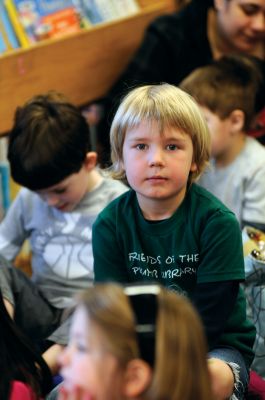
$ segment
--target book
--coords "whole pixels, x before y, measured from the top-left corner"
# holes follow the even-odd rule
[[[40,40],[62,36],[70,33],[77,32],[81,29],[79,17],[73,0],[13,0],[20,21],[29,39],[30,43],[34,43]]]
[[[4,0],[4,4],[6,8],[8,16],[12,24],[14,30],[21,46],[25,48],[29,47],[30,43],[30,42],[24,29],[19,19],[19,17],[15,6],[13,2],[13,0]]]
[[[6,212],[10,204],[10,171],[9,164],[7,158],[7,145],[8,139],[5,137],[1,138],[0,139],[0,182],[1,202],[0,207],[1,211]]]
[[[20,47],[20,45],[12,24],[10,20],[6,9],[2,1],[0,1],[0,29],[3,35],[4,40],[7,45],[7,50],[11,49],[15,49]]]
[[[110,0],[112,1],[116,11],[117,18],[123,18],[131,15],[134,14],[140,10],[140,8],[136,0]]]
[[[26,48],[30,46],[30,41],[20,21],[15,4],[14,4],[13,0],[4,0],[4,4],[6,8],[8,16],[12,24],[13,28],[21,46],[21,47]]]
[[[51,29],[49,35],[50,38],[60,37],[70,33],[74,33],[80,31],[81,27],[80,28],[80,23],[76,9],[72,7],[66,8],[42,17],[40,25],[51,26]]]
[[[74,3],[78,12],[79,12],[81,16],[81,20],[83,21],[84,26],[92,24],[93,25],[100,23],[104,21],[103,17],[100,12],[97,5],[95,0],[74,0]]]
[[[4,38],[3,34],[1,30],[1,25],[0,28],[0,55],[6,51],[7,49],[7,48]]]
[[[119,11],[120,16],[125,17],[131,15],[140,11],[140,8],[138,2],[135,0],[112,0],[115,2],[116,6]]]
[[[117,9],[113,0],[95,0],[96,5],[99,12],[102,18],[102,21],[105,22],[117,19],[118,17],[119,19],[119,13]]]

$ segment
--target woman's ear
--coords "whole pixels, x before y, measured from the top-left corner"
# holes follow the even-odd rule
[[[84,165],[87,170],[87,171],[91,171],[97,164],[97,153],[92,151],[91,152],[87,152],[86,155],[84,163]]]
[[[124,377],[123,390],[123,395],[129,399],[138,397],[149,385],[151,381],[152,377],[152,370],[150,366],[144,361],[140,359],[134,359],[128,363],[126,369]]]

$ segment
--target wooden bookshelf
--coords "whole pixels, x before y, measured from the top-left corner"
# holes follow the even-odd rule
[[[98,25],[74,35],[64,37],[60,39],[44,41],[27,49],[18,49],[0,57],[0,135],[7,134],[11,127],[15,109],[32,96],[52,89],[64,92],[74,104],[80,106],[104,95],[129,61],[142,39],[146,27],[156,16],[176,10],[177,0],[139,0],[141,12],[124,19]]]

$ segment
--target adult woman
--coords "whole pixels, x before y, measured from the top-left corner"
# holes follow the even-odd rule
[[[239,52],[255,56],[263,60],[265,59],[265,0],[193,0],[178,12],[160,17],[150,24],[141,45],[129,65],[113,86],[101,103],[102,109],[100,113],[102,117],[98,127],[98,140],[104,150],[102,156],[102,163],[108,163],[109,157],[109,128],[115,109],[115,104],[117,105],[121,96],[134,86],[141,84],[166,82],[176,85],[194,69],[207,64],[223,55]],[[90,114],[94,116],[96,112]]]

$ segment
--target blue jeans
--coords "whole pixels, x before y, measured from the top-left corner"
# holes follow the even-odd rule
[[[225,361],[231,368],[233,372],[235,380],[234,390],[233,394],[231,398],[233,400],[244,400],[248,385],[249,381],[249,372],[244,360],[244,359],[239,351],[232,347],[222,347],[211,350],[208,354],[208,358],[216,358]]]

